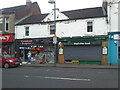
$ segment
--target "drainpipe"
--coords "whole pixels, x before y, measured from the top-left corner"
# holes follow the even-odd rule
[[[111,26],[111,11],[112,7],[111,9],[112,0],[110,0],[110,4],[109,4],[110,6],[109,10],[110,8],[109,15],[110,15],[109,18],[110,28],[109,26],[110,30],[110,37],[111,35],[111,31],[112,33]],[[112,65],[112,61],[111,63],[112,59],[111,56],[112,58],[111,54],[112,56],[111,48],[110,48],[110,65]],[[110,47],[111,47],[112,47],[111,44],[112,39],[110,39]]]
[[[109,23],[108,24],[108,30],[109,28],[108,32],[109,30],[109,35],[110,47],[109,45],[110,49],[109,47],[110,57],[110,66],[111,64],[111,0],[110,1],[109,3],[108,1],[108,8],[109,10],[108,15],[108,19]]]

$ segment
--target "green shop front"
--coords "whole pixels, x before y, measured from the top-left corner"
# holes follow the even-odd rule
[[[83,36],[85,37],[78,37],[66,38],[68,37],[64,38],[62,38],[58,41],[62,43],[63,43],[64,48],[63,53],[64,51],[63,55],[64,53],[64,63],[72,63],[87,64],[102,64],[102,58],[103,52],[102,48],[103,50],[102,42],[106,42],[107,40],[107,36],[85,36],[87,37]]]

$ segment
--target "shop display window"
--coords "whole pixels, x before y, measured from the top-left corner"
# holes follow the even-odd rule
[[[8,53],[8,47],[2,47],[2,53],[5,53],[5,51],[8,55],[9,51]]]
[[[120,61],[120,41],[118,41],[118,58]]]
[[[2,50],[0,46],[0,53],[2,53]]]

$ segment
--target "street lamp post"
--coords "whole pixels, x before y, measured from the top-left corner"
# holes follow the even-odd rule
[[[48,3],[53,4],[54,4],[54,36],[56,36],[56,2],[53,0],[49,0]],[[56,68],[56,46],[57,42],[55,42],[54,45],[54,65]]]

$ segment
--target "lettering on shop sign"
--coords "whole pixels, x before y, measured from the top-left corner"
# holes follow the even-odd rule
[[[4,40],[8,41],[10,37],[11,36],[2,36],[1,38],[0,36],[0,40]]]
[[[32,42],[32,40],[27,40],[25,41],[21,40],[21,42]]]
[[[114,40],[116,40],[120,39],[120,34],[114,34]]]
[[[92,43],[88,42],[89,43],[86,42],[84,43],[74,43],[74,45],[90,45]]]
[[[22,40],[21,39],[20,44],[25,45],[31,45],[33,42],[33,40]]]
[[[33,43],[20,43],[23,45],[28,45]]]

